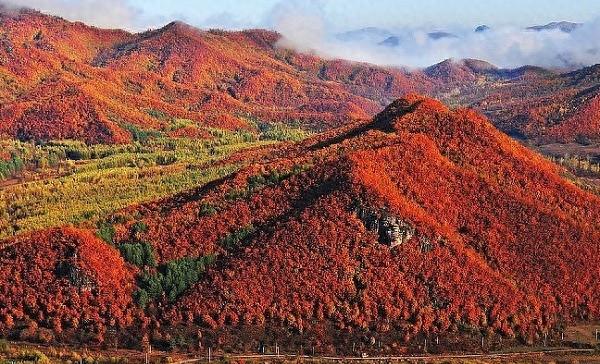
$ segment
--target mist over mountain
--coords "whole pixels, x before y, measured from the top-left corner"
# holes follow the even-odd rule
[[[405,66],[415,68],[426,67],[449,58],[458,59],[473,58],[485,60],[503,67],[512,68],[524,65],[533,65],[554,68],[575,68],[595,64],[600,60],[599,54],[600,42],[596,36],[600,29],[598,20],[588,24],[560,23],[524,28],[509,26],[494,27],[488,26],[480,26],[474,31],[472,27],[445,31],[422,29],[387,30],[367,35],[363,32],[353,31],[329,35],[324,24],[319,25],[315,32],[307,32],[306,28],[301,32],[296,31],[292,22],[284,21],[275,28],[284,35],[281,45],[304,51],[309,50],[321,56],[329,58],[339,58],[388,66]],[[319,24],[320,20],[312,19],[312,24]]]
[[[357,41],[380,42],[382,38],[392,37],[393,33],[389,30],[381,28],[373,27],[364,28],[343,32],[336,35],[337,38],[343,41],[348,41],[353,42]]]
[[[225,13],[213,14],[204,19],[194,19],[188,14],[171,14],[151,15],[127,2],[87,0],[75,2],[67,0],[6,0],[2,2],[14,7],[29,7],[64,17],[70,20],[81,20],[88,24],[109,28],[123,28],[135,31],[157,28],[170,21],[174,17],[201,28],[241,29],[246,28],[268,28],[279,32],[284,36],[280,45],[304,52],[308,51],[327,58],[338,58],[389,66],[403,66],[413,68],[426,67],[450,58],[459,59],[470,58],[481,59],[505,68],[511,68],[527,65],[558,68],[574,68],[596,64],[599,60],[600,40],[597,36],[600,26],[600,21],[596,19],[583,23],[554,19],[526,26],[508,23],[500,24],[432,24],[416,26],[405,19],[382,19],[382,24],[372,23],[357,28],[341,29],[321,9],[322,1],[284,1],[277,3],[265,13],[261,20],[253,22],[237,14]]]
[[[564,21],[556,21],[545,24],[525,26],[506,24],[489,24],[482,26],[471,24],[454,25],[442,28],[438,25],[414,27],[406,26],[400,18],[394,27],[384,27],[374,24],[364,28],[339,32],[322,13],[305,4],[299,5],[292,3],[280,5],[267,22],[271,27],[283,35],[281,45],[301,51],[311,51],[326,58],[339,58],[388,66],[403,66],[417,68],[426,67],[449,58],[459,59],[470,58],[481,59],[495,64],[501,67],[518,67],[524,65],[531,65],[547,67],[572,68],[595,64],[599,61],[600,39],[596,36],[600,29],[600,21],[597,19],[584,24]]]

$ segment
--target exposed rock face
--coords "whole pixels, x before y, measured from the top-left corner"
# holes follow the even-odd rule
[[[357,208],[357,214],[363,222],[368,230],[378,233],[380,243],[393,247],[397,246],[409,241],[415,234],[415,229],[410,222],[405,221],[398,217],[391,215],[386,212],[379,212],[364,208]]]
[[[422,252],[428,252],[432,250],[433,248],[433,244],[432,240],[427,237],[423,236],[422,236],[420,237],[419,238],[419,247]]]
[[[87,276],[83,270],[73,265],[68,265],[68,278],[71,283],[75,286],[84,291],[89,291],[93,288],[93,284],[92,279]]]
[[[72,285],[77,287],[83,291],[89,291],[94,287],[93,281],[84,271],[75,264],[75,260],[77,259],[77,253],[74,251],[70,251],[67,253],[68,259],[62,261],[57,264],[56,271],[57,275],[66,278]]]

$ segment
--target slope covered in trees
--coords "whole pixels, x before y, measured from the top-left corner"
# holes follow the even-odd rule
[[[598,282],[599,200],[562,180],[556,167],[496,131],[487,120],[469,110],[451,111],[438,102],[415,96],[395,102],[371,123],[357,126],[339,135],[306,143],[294,151],[285,150],[286,158],[238,174],[234,180],[203,196],[201,201],[165,207],[164,203],[141,213],[149,228],[147,238],[154,243],[161,259],[167,261],[183,255],[217,254],[222,265],[165,313],[170,322],[191,320],[218,330],[238,325],[280,325],[314,335],[331,344],[327,329],[332,327],[350,335],[372,335],[393,340],[407,340],[424,335],[447,334],[475,326],[488,336],[503,335],[532,341],[544,334],[550,334],[564,321],[598,318],[599,310]],[[297,171],[279,182],[256,186],[256,181],[282,171]],[[232,246],[223,244],[223,236],[239,233],[240,226],[251,230]],[[208,203],[219,212],[211,215],[192,214]],[[399,232],[403,243],[390,250],[390,236]]]
[[[284,122],[315,130],[330,129],[351,121],[367,120],[394,99],[408,92],[418,92],[439,97],[454,105],[472,106],[484,112],[504,132],[542,142],[564,141],[595,142],[600,132],[590,109],[596,110],[593,101],[597,96],[597,68],[592,67],[572,73],[561,74],[534,67],[504,70],[479,60],[445,61],[421,71],[382,67],[339,60],[328,60],[280,47],[280,34],[262,30],[233,32],[200,30],[179,22],[171,23],[159,29],[136,34],[95,28],[28,10],[7,11],[0,9],[0,135],[24,139],[43,140],[71,138],[93,143],[128,143],[131,139],[131,125],[153,129],[164,129],[172,119],[189,119],[206,126],[234,129],[255,129],[257,123]]]
[[[0,9],[0,133],[22,139],[42,140],[72,138],[92,143],[124,143],[131,139],[126,127],[131,124],[157,129],[165,126],[171,117],[189,119],[211,127],[240,128],[254,128],[256,121],[296,123],[311,129],[331,128],[349,120],[366,119],[382,108],[389,98],[408,91],[425,91],[430,85],[417,82],[422,77],[401,71],[379,69],[374,67],[343,62],[335,63],[346,72],[358,68],[357,81],[323,79],[318,73],[331,62],[314,57],[305,57],[303,67],[287,62],[298,54],[277,48],[278,34],[260,30],[237,32],[203,31],[176,21],[160,29],[137,34],[97,29],[28,10],[6,12]],[[384,91],[380,86],[371,92],[369,88],[382,82],[389,84]]]
[[[560,142],[565,143],[593,144],[600,141],[600,128],[598,124],[598,83],[600,79],[600,69],[597,65],[562,74],[535,67],[523,67],[513,70],[496,70],[490,69],[476,71],[478,81],[474,83],[458,84],[457,89],[448,87],[438,95],[444,100],[456,104],[467,105],[482,111],[488,116],[499,129],[513,136],[541,144]],[[450,73],[455,76],[460,71],[465,72],[466,67],[454,66],[459,69]]]
[[[395,101],[372,121],[355,123],[294,144],[267,147],[231,157],[229,163],[240,158],[252,164],[227,178],[176,196],[122,210],[106,221],[99,232],[107,244],[76,230],[42,232],[3,243],[1,275],[19,277],[18,270],[42,270],[32,288],[45,292],[44,287],[72,287],[53,267],[64,259],[87,272],[98,257],[68,256],[65,246],[95,247],[111,265],[85,275],[95,278],[93,287],[103,287],[104,282],[119,279],[118,289],[102,297],[113,304],[106,310],[107,301],[85,301],[81,315],[87,315],[92,332],[99,333],[118,327],[139,338],[145,334],[156,346],[170,346],[176,332],[186,348],[204,345],[241,350],[275,340],[293,350],[314,345],[322,352],[348,352],[355,342],[371,351],[398,352],[436,336],[449,345],[453,337],[484,337],[490,344],[501,338],[535,342],[545,336],[559,338],[564,323],[600,318],[600,225],[600,199],[560,178],[561,169],[497,131],[488,120],[469,109],[452,110],[437,101],[414,95]],[[19,335],[28,319],[52,331],[52,318],[62,318],[60,310],[48,310],[16,294],[28,286],[4,284],[2,335]],[[72,305],[77,289],[69,288],[52,303]],[[24,262],[31,255],[51,261],[34,267]],[[18,316],[20,305],[28,305],[24,315]]]
[[[131,326],[137,307],[133,304],[132,295],[134,288],[134,271],[126,265],[116,249],[110,246],[90,232],[67,228],[50,230],[17,238],[0,244],[0,314],[3,337],[8,332],[14,332],[13,337],[26,341],[52,342],[57,341],[103,341],[108,329],[122,329]]]

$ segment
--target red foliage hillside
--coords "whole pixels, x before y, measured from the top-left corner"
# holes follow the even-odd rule
[[[65,340],[71,333],[92,332],[96,337],[79,340],[102,340],[107,330],[119,329],[132,339],[148,333],[158,346],[183,326],[198,340],[213,340],[211,345],[253,345],[274,330],[286,337],[304,338],[325,351],[346,350],[354,339],[376,337],[386,343],[410,343],[432,334],[443,337],[478,335],[506,337],[534,341],[543,334],[556,335],[565,322],[600,319],[600,200],[560,178],[560,169],[496,130],[487,119],[468,109],[451,110],[437,101],[414,95],[395,101],[371,122],[360,122],[316,136],[301,143],[267,147],[239,157],[256,162],[232,176],[199,189],[156,202],[123,210],[110,219],[115,229],[114,242],[119,249],[150,243],[157,263],[138,270],[124,263],[117,250],[86,232],[67,228],[40,232],[2,243],[0,254],[0,312],[2,333],[51,340]],[[217,261],[190,286],[167,296],[143,282],[184,258],[195,259],[210,255]],[[145,296],[144,320],[133,322],[142,309],[133,307],[132,297],[141,297],[138,289],[152,290],[154,296]],[[204,339],[195,337],[198,328],[207,335]],[[177,277],[173,270],[163,277]],[[382,351],[400,351],[389,347]]]
[[[134,214],[150,228],[142,237],[153,244],[159,263],[181,258],[217,254],[217,263],[204,279],[176,302],[152,307],[160,310],[161,326],[192,321],[215,332],[254,327],[280,327],[319,338],[321,345],[362,335],[375,335],[384,340],[409,340],[422,335],[465,334],[465,327],[477,328],[487,335],[501,335],[533,341],[545,333],[552,334],[559,323],[600,318],[599,274],[600,200],[561,179],[559,169],[499,132],[484,118],[470,110],[451,110],[434,100],[413,96],[394,102],[372,122],[355,125],[297,144],[272,150],[273,160],[252,166],[224,182],[188,194],[121,212],[119,220]],[[250,234],[232,246],[224,245],[223,239],[250,225]],[[408,237],[399,245],[390,249],[388,238],[395,228]],[[257,184],[257,176],[273,176],[275,172],[287,176],[273,183]],[[117,228],[120,241],[129,241],[130,222]],[[201,213],[206,206],[214,207],[214,214]]]
[[[125,131],[118,125],[110,120],[106,112],[110,108],[104,102],[75,84],[59,80],[47,82],[31,90],[31,92],[17,102],[6,105],[0,112],[0,118],[7,121],[0,125],[0,133],[16,136],[21,139],[47,140],[54,139],[74,139],[81,140],[91,143],[123,143],[131,140],[131,135]]]
[[[449,59],[429,67],[423,71],[426,75],[435,79],[441,80],[446,84],[470,84],[476,81],[478,74],[484,74],[487,72],[495,72],[499,71],[496,67],[484,61],[472,60],[471,59],[458,61]]]
[[[572,141],[583,143],[588,143],[600,140],[600,95],[596,95],[587,101],[576,110],[573,115],[569,116],[564,122],[552,128],[549,132],[549,140]]]
[[[202,31],[181,23],[172,23],[160,29],[137,34],[99,29],[26,10],[0,13],[0,134],[27,139],[77,138],[88,142],[117,143],[128,141],[128,136],[122,125],[130,123],[149,128],[159,128],[170,119],[158,120],[150,116],[151,111],[158,111],[170,117],[187,118],[206,125],[228,128],[231,123],[217,124],[226,116],[246,115],[266,121],[301,122],[305,127],[316,129],[330,128],[351,120],[366,119],[382,108],[389,98],[408,91],[425,91],[431,84],[415,82],[405,73],[345,62],[328,62],[315,57],[305,59],[302,68],[293,60],[302,56],[275,47],[279,34],[260,30],[237,32]],[[352,80],[320,78],[318,69],[334,63],[340,72],[358,72]],[[388,86],[381,91],[376,85],[384,80]],[[86,128],[90,129],[89,136],[80,132]]]
[[[125,265],[118,251],[88,232],[67,228],[39,232],[2,242],[0,248],[0,331],[3,336],[16,336],[22,340],[36,340],[47,341],[62,340],[69,341],[74,337],[97,342],[103,342],[107,330],[121,329],[132,325],[133,315],[137,310],[132,301],[132,295],[134,287],[133,271]],[[89,337],[81,337],[85,331]]]
[[[488,75],[486,82],[462,87],[458,96],[446,94],[443,99],[459,102],[481,110],[503,131],[523,139],[529,139],[539,143],[567,142],[577,142],[584,143],[600,141],[600,128],[597,121],[597,113],[598,83],[600,79],[600,69],[597,65],[569,73],[560,74],[534,67],[524,67],[514,70],[499,70]]]

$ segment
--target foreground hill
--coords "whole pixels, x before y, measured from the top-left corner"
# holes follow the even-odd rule
[[[7,332],[15,331],[19,334],[12,337],[20,340],[50,342],[59,338],[66,333],[79,332],[81,341],[91,340],[96,341],[104,336],[107,328],[124,327],[131,325],[133,321],[131,314],[137,310],[132,301],[134,278],[132,270],[126,266],[118,251],[108,245],[90,232],[67,228],[44,231],[37,234],[0,244],[0,260],[3,267],[0,271],[1,282],[0,291],[2,298],[1,318],[4,338]]]
[[[299,53],[282,47],[280,34],[262,30],[251,30],[239,32],[203,31],[179,22],[170,23],[162,28],[137,34],[96,28],[27,10],[6,12],[0,9],[0,135],[27,140],[79,139],[89,143],[129,143],[138,129],[168,130],[175,119],[187,119],[197,128],[255,129],[266,123],[283,122],[314,130],[327,130],[355,120],[367,120],[394,99],[408,92],[416,92],[436,96],[454,105],[472,106],[484,112],[501,131],[538,142],[592,142],[600,140],[600,128],[596,117],[598,90],[594,67],[565,75],[534,67],[504,70],[479,60],[445,61],[421,71],[379,67],[340,60],[326,60],[314,55]]]
[[[27,277],[30,271],[39,272],[33,288],[68,287],[53,303],[66,308],[81,307],[84,320],[52,338],[61,341],[80,341],[80,331],[95,333],[87,340],[108,341],[107,330],[130,331],[132,339],[146,334],[155,345],[167,347],[176,334],[185,348],[198,348],[195,343],[233,350],[255,350],[258,345],[278,343],[291,350],[315,346],[322,352],[349,352],[354,344],[368,351],[401,352],[437,335],[446,347],[457,348],[454,338],[460,338],[463,346],[484,336],[490,346],[501,337],[534,342],[546,334],[557,339],[565,322],[600,319],[600,225],[600,200],[560,178],[560,169],[497,131],[485,118],[468,109],[451,110],[436,101],[416,95],[395,101],[371,122],[359,122],[295,144],[260,149],[236,157],[255,163],[232,176],[178,196],[123,210],[108,220],[99,233],[114,246],[101,247],[88,233],[69,230],[34,233],[2,244],[0,272],[2,276]],[[53,322],[62,320],[61,310],[49,309],[20,293],[28,283],[22,279],[0,283],[0,329],[9,337],[43,328],[54,329]],[[85,297],[103,297],[74,306],[82,293],[77,281],[60,278],[62,262],[81,268],[91,283]],[[116,276],[92,269],[94,260],[112,260],[122,281],[109,296],[101,290]],[[137,286],[132,296],[138,308],[123,297],[131,283]],[[103,257],[83,254],[91,244],[104,253]],[[43,259],[48,262],[34,266],[25,262]]]

